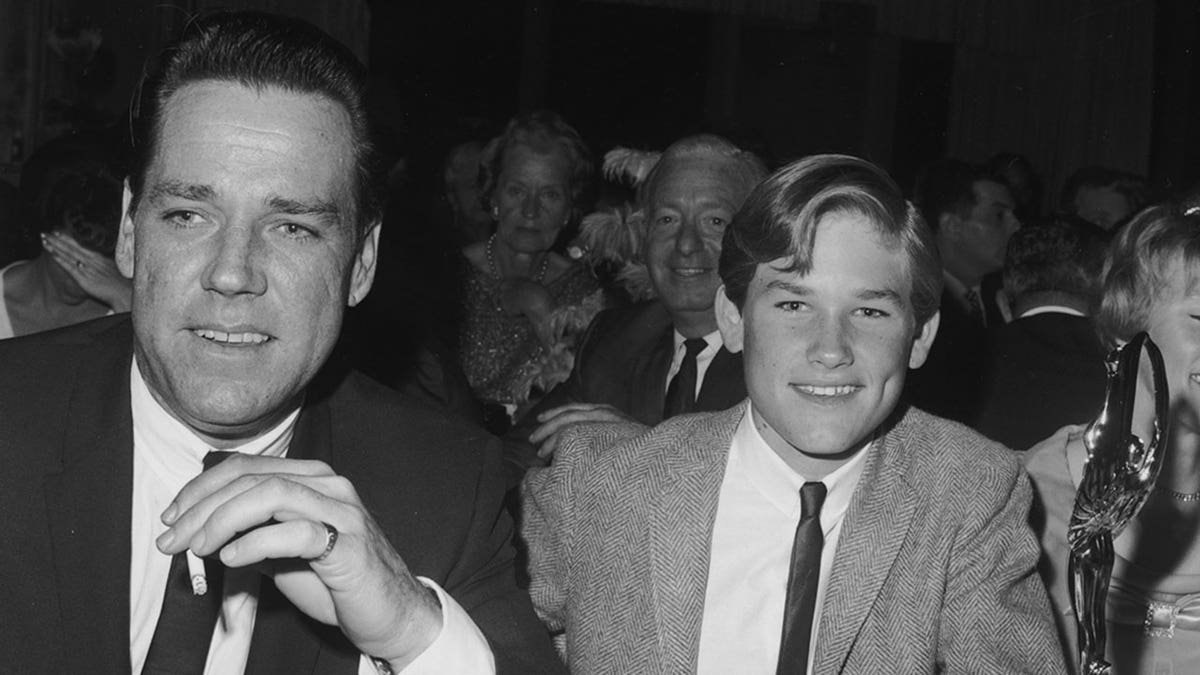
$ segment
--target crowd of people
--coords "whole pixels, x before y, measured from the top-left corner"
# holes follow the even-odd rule
[[[259,13],[221,13],[192,23],[143,90],[130,152],[77,135],[48,142],[22,167],[19,223],[31,253],[0,268],[0,508],[8,532],[0,560],[0,664],[14,672],[611,673],[1060,673],[1079,666],[1066,532],[1088,455],[1083,433],[1105,399],[1105,353],[1145,331],[1163,353],[1170,393],[1165,466],[1140,515],[1115,538],[1106,653],[1117,674],[1195,671],[1200,664],[1200,391],[1200,195],[1154,195],[1143,177],[1094,166],[1078,170],[1049,209],[1038,173],[1024,157],[1005,152],[978,164],[949,158],[928,164],[908,191],[878,166],[850,155],[812,155],[774,167],[733,139],[709,133],[684,134],[659,152],[612,149],[600,159],[565,118],[547,110],[517,115],[491,141],[465,141],[445,153],[446,224],[440,248],[405,250],[454,280],[409,289],[425,303],[397,318],[358,314],[390,247],[412,246],[377,178],[364,104],[366,72],[347,49],[307,23]],[[405,370],[381,367],[376,350],[405,350]]]

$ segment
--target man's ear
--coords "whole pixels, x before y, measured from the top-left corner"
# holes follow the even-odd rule
[[[376,221],[368,227],[366,232],[360,239],[354,262],[349,293],[347,300],[348,306],[354,307],[365,298],[372,286],[376,270],[378,248],[380,232],[380,222]]]
[[[114,257],[120,273],[127,278],[132,279],[134,274],[134,264],[135,260],[134,249],[135,230],[133,222],[132,203],[132,195],[128,179],[123,183],[122,206],[122,213]]]
[[[732,353],[737,353],[742,351],[744,344],[744,326],[741,312],[732,300],[728,298],[723,284],[716,292],[714,307],[717,323],[721,334],[725,349]]]
[[[909,359],[909,369],[919,368],[926,360],[935,338],[940,322],[940,311],[935,311],[933,315],[920,327],[914,340]]]

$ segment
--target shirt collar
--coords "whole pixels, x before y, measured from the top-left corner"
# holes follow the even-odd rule
[[[1040,314],[1051,313],[1065,314],[1074,316],[1083,317],[1087,316],[1082,312],[1074,308],[1058,305],[1044,305],[1027,310],[1016,318],[1023,318]]]
[[[809,479],[799,474],[774,452],[753,423],[753,405],[748,403],[746,412],[734,433],[731,445],[730,462],[739,465],[756,489],[785,513],[798,515],[800,511],[799,490]],[[864,470],[868,453],[872,452],[876,444],[872,441],[847,462],[821,479],[828,491],[821,509],[822,529],[827,531],[835,525],[847,509]]]
[[[154,451],[147,453],[147,459],[166,475],[190,478],[198,474],[205,455],[214,449],[185,425],[174,417],[152,396],[134,358],[132,363],[130,377],[131,409],[134,431],[139,443],[144,442],[144,447]],[[280,457],[285,455],[293,434],[300,408],[298,407],[266,433],[228,450],[249,454]]]

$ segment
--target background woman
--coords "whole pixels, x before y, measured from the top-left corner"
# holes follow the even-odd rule
[[[51,142],[34,154],[22,169],[21,194],[26,232],[39,239],[41,253],[32,259],[17,261],[0,270],[0,339],[43,331],[130,309],[130,282],[121,275],[112,259],[120,221],[121,181],[113,171],[104,146],[65,137]]]
[[[551,250],[562,231],[579,217],[593,174],[591,157],[579,134],[555,113],[539,112],[513,118],[503,133],[485,146],[480,162],[481,198],[496,224],[494,233],[487,240],[469,245],[462,250],[469,264],[465,287],[464,325],[460,344],[462,363],[474,394],[488,407],[503,407],[510,416],[569,374],[574,330],[585,326],[602,302],[599,287],[589,269]],[[495,430],[502,430],[508,418],[500,415],[501,424],[488,424]]]
[[[1200,216],[1177,205],[1160,205],[1143,210],[1117,234],[1107,254],[1102,277],[1103,294],[1096,318],[1099,331],[1110,347],[1129,340],[1140,331],[1146,331],[1162,352],[1170,395],[1169,435],[1162,471],[1143,510],[1114,541],[1115,559],[1107,606],[1108,629],[1107,658],[1114,666],[1114,674],[1195,672],[1200,661],[1200,521],[1200,245]],[[1070,660],[1077,662],[1076,632],[1070,601],[1067,528],[1086,458],[1081,425],[1064,428],[1031,450],[1027,462],[1044,514],[1038,514],[1044,553],[1042,568]],[[1134,429],[1145,429],[1152,416],[1149,372],[1142,372]]]

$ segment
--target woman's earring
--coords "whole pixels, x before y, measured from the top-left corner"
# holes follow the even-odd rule
[[[499,209],[497,205],[493,205],[492,208],[492,215],[493,219],[498,220],[499,216]]]

